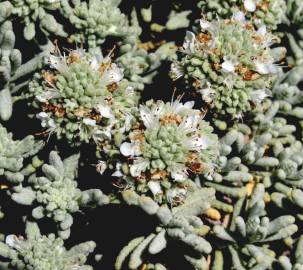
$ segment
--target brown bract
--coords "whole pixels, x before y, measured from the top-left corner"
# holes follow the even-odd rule
[[[54,113],[57,117],[63,117],[65,114],[65,109],[62,107],[47,103],[43,103],[42,105],[42,109],[45,113],[45,111],[50,111]]]
[[[167,124],[172,123],[180,124],[182,121],[182,117],[179,115],[174,114],[170,113],[168,114],[167,114],[160,118],[160,124],[163,125]]]
[[[46,82],[52,86],[55,84],[57,79],[55,74],[52,73],[47,71],[43,71],[42,74],[43,77]]]

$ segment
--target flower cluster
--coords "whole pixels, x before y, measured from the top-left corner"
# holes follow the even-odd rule
[[[251,110],[261,102],[265,98],[271,95],[270,88],[275,75],[279,72],[279,68],[275,63],[284,55],[280,52],[279,56],[270,49],[270,45],[277,41],[277,38],[267,31],[265,25],[256,30],[250,22],[243,21],[239,18],[234,17],[233,19],[210,21],[200,20],[201,32],[197,34],[188,31],[181,52],[182,58],[172,64],[171,71],[171,78],[177,79],[183,76],[188,83],[192,85],[196,91],[200,93],[204,102],[214,109],[216,113],[223,115],[227,114],[235,118],[241,117],[243,113]]]
[[[96,244],[92,241],[86,242],[73,247],[68,251],[64,246],[64,241],[60,238],[56,238],[54,234],[50,234],[47,236],[41,234],[37,223],[27,222],[26,227],[26,238],[21,236],[11,235],[6,236],[5,243],[0,242],[0,255],[11,260],[10,264],[2,265],[5,269],[30,270],[34,269],[53,270],[72,270],[76,269],[83,270],[92,270],[92,267],[85,264],[87,257],[95,248]]]
[[[279,24],[286,21],[285,13],[287,9],[286,0],[230,0],[224,1],[224,4],[222,5],[220,0],[202,0],[197,4],[201,9],[203,14],[209,19],[214,19],[218,16],[223,19],[230,18],[233,14],[237,14],[238,16],[245,17],[251,21],[257,26],[265,25],[271,29],[276,29]]]
[[[123,78],[123,71],[111,60],[110,56],[93,55],[80,49],[69,52],[69,55],[50,56],[49,61],[50,65],[50,69],[36,74],[30,86],[30,91],[35,98],[35,102],[41,111],[37,116],[41,121],[41,125],[46,128],[47,132],[54,132],[58,138],[65,137],[72,143],[88,142],[93,139],[98,143],[102,143],[107,140],[110,140],[113,130],[124,132],[127,128],[128,122],[130,122],[132,108],[136,107],[138,100],[138,93]]]
[[[302,270],[303,262],[303,39],[303,0],[194,0],[150,1],[132,0],[0,0],[0,269],[31,270],[90,270],[94,269],[139,270],[193,269],[198,270]],[[93,240],[72,247],[81,237]],[[94,259],[88,257],[98,244]],[[11,226],[11,220],[26,224],[22,225]],[[128,235],[136,235],[134,239],[128,239]]]
[[[207,122],[203,120],[203,112],[193,109],[194,102],[187,102],[183,104],[179,100],[169,103],[165,103],[161,101],[156,102],[151,100],[144,105],[140,105],[138,119],[133,125],[127,137],[121,145],[120,150],[121,155],[125,157],[125,161],[117,164],[114,176],[125,178],[125,184],[129,183],[134,188],[143,192],[149,191],[155,196],[168,201],[173,202],[176,197],[184,197],[186,193],[186,182],[190,179],[199,174],[207,174],[212,172],[214,168],[218,150],[218,145],[217,136],[212,133],[213,129]]]

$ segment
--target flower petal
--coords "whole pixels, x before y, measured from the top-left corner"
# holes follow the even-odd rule
[[[250,93],[250,96],[253,102],[258,103],[262,102],[265,98],[271,96],[272,94],[270,90],[266,89],[258,89],[260,90],[256,90]]]
[[[16,235],[10,234],[12,235],[7,235],[5,239],[5,242],[9,247],[14,248],[17,246],[20,241]]]
[[[135,162],[134,164],[130,166],[130,173],[133,177],[137,177],[140,176],[141,172],[146,170],[146,169],[149,165],[149,161],[142,158],[135,160]]]
[[[187,175],[185,171],[180,170],[178,171],[172,171],[171,173],[171,177],[177,182],[182,182],[186,180],[187,179]]]
[[[49,62],[51,67],[57,70],[62,73],[63,72],[67,69],[67,64],[65,58],[66,57],[63,57],[51,55],[49,58]]]
[[[99,160],[97,165],[96,167],[97,171],[100,175],[104,175],[103,174],[107,168],[107,163],[105,161]]]
[[[202,30],[207,30],[211,25],[212,24],[208,21],[203,19],[200,19],[200,26]]]
[[[235,68],[234,64],[230,61],[226,60],[221,64],[222,70],[221,68],[222,72],[226,73],[230,73],[234,72]]]
[[[127,157],[128,156],[133,156],[131,157],[139,155],[141,153],[139,147],[139,145],[135,143],[123,142],[125,143],[122,143],[120,147],[120,151],[122,154],[123,155]]]
[[[254,0],[244,0],[244,9],[249,12],[254,12],[256,9],[256,4]]]
[[[186,51],[191,52],[191,53],[195,51],[195,44],[196,38],[194,33],[189,31],[186,32],[185,40],[183,44],[183,49]]]
[[[162,190],[159,182],[157,181],[149,181],[147,184],[149,188],[153,194],[154,195],[161,194],[162,192]]]
[[[153,114],[148,107],[141,105],[139,109],[141,118],[146,128],[151,128],[155,125],[156,121],[156,120]]]
[[[242,22],[244,23],[245,21],[245,14],[241,11],[236,11],[233,15],[233,16],[232,18],[237,21]]]
[[[170,74],[173,80],[177,80],[178,79],[184,75],[184,71],[182,65],[181,65],[177,62],[173,62],[171,65],[171,67]]]
[[[264,75],[269,74],[275,74],[279,72],[279,68],[275,65],[272,63],[264,63],[257,61],[255,63],[256,71],[260,74]]]
[[[111,109],[108,105],[103,102],[98,104],[97,104],[96,108],[102,117],[104,117],[110,119],[114,117],[111,111]]]
[[[96,126],[96,120],[95,120],[88,118],[84,118],[83,121],[84,124],[90,126]]]

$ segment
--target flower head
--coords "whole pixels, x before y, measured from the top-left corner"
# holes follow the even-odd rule
[[[120,148],[120,152],[126,159],[127,165],[129,169],[129,174],[125,177],[130,177],[136,181],[146,184],[148,189],[154,194],[165,194],[165,187],[161,183],[167,182],[176,187],[183,185],[195,175],[207,173],[213,170],[218,150],[217,140],[217,136],[212,133],[212,128],[203,120],[203,116],[201,111],[193,109],[194,102],[190,102],[182,103],[177,100],[171,103],[165,103],[161,101],[155,102],[151,100],[139,107],[139,119],[129,134],[128,139],[121,144]]]
[[[209,105],[218,115],[229,115],[234,119],[255,107],[260,103],[260,99],[269,96],[252,94],[262,86],[268,92],[273,80],[280,69],[275,63],[279,60],[272,51],[269,46],[277,40],[276,37],[269,33],[264,25],[256,30],[252,24],[243,20],[243,13],[234,16],[232,19],[208,21],[204,19],[200,20],[201,32],[197,34],[191,32],[187,32],[181,53],[181,57],[179,61],[175,61],[171,67],[171,75],[173,79],[184,77],[189,86],[194,86],[194,90],[198,91],[202,96],[203,101]]]
[[[256,26],[265,25],[272,30],[276,30],[278,25],[286,21],[285,14],[287,9],[286,0],[223,0],[199,0],[198,6],[202,9],[202,14],[208,19],[211,20],[218,18],[224,19],[228,19],[232,17],[237,20],[244,22],[245,20],[250,21]]]
[[[110,56],[103,57],[102,55],[86,53],[83,49],[78,49],[69,52],[69,54],[50,55],[49,60],[50,69],[42,72],[42,74],[37,74],[35,80],[32,81],[30,88],[41,110],[36,117],[42,121],[42,125],[49,131],[54,131],[59,138],[65,136],[69,141],[78,143],[81,141],[87,142],[93,139],[99,143],[110,139],[114,128],[125,131],[124,118],[129,122],[129,116],[132,109],[137,107],[138,98],[138,94],[123,77],[123,71],[111,60]]]

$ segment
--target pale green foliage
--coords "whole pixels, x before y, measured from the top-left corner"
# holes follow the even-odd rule
[[[11,117],[13,108],[13,99],[12,94],[14,94],[28,84],[28,81],[20,81],[20,79],[26,75],[31,73],[41,66],[45,55],[53,48],[49,43],[40,47],[43,51],[35,57],[30,60],[26,63],[22,65],[22,56],[20,50],[14,49],[15,43],[15,36],[11,21],[6,20],[14,10],[12,5],[7,1],[0,3],[0,119],[6,121]]]
[[[291,51],[292,55],[288,57],[287,56],[288,63],[289,63],[295,66],[300,66],[303,62],[303,29],[300,29],[296,32],[287,34],[288,40],[289,40],[289,44]]]
[[[42,170],[45,176],[39,177],[34,174],[29,177],[28,182],[28,186],[23,187],[21,186],[16,187],[12,192],[11,198],[18,203],[26,205],[39,204],[31,211],[34,218],[39,219],[45,217],[51,217],[58,223],[59,229],[59,233],[62,238],[67,238],[70,233],[70,228],[73,222],[73,219],[71,215],[79,210],[81,206],[93,206],[107,204],[109,199],[98,189],[93,189],[82,191],[77,187],[77,182],[75,179],[77,175],[78,163],[79,155],[72,156],[62,161],[57,152],[54,151],[50,153],[49,160],[50,164],[45,164],[42,166]]]
[[[290,215],[280,216],[271,221],[268,217],[265,216],[265,202],[260,199],[259,189],[252,195],[252,198],[243,206],[243,199],[241,207],[246,207],[247,217],[244,218],[234,212],[232,222],[230,228],[226,229],[221,225],[215,225],[213,229],[215,235],[221,239],[229,242],[228,246],[233,263],[233,267],[237,270],[252,269],[274,269],[273,263],[275,260],[275,253],[262,243],[266,243],[282,239],[286,239],[298,231],[298,226],[294,224],[296,219]],[[250,256],[249,261],[246,256]]]
[[[271,29],[276,29],[279,24],[286,21],[286,16],[285,14],[287,9],[285,0],[268,0],[256,1],[258,0],[245,1],[255,3],[254,9],[246,9],[245,5],[243,0],[200,0],[197,7],[201,8],[202,13],[209,19],[214,19],[218,16],[223,19],[227,19],[231,17],[240,10],[243,10],[247,19],[253,21],[255,25],[259,26],[264,25]]]
[[[94,0],[84,1],[78,0],[74,1],[66,0],[61,1],[63,15],[68,18],[77,30],[77,32],[69,37],[73,41],[80,43],[86,41],[91,49],[105,42],[106,37],[116,37],[121,38],[128,43],[134,43],[141,32],[141,29],[136,22],[136,14],[133,12],[133,23],[129,23],[127,16],[122,13],[118,7],[121,1],[122,0]]]
[[[173,42],[169,42],[160,46],[155,52],[150,53],[146,50],[142,48],[128,44],[121,46],[120,55],[115,62],[122,68],[123,68],[125,77],[134,83],[135,88],[142,90],[146,84],[151,84],[155,75],[157,74],[157,70],[161,65],[163,61],[167,60],[171,60],[176,58],[176,47]]]
[[[276,38],[264,29],[256,31],[250,23],[233,19],[229,20],[220,20],[212,21],[200,20],[201,32],[196,35],[188,31],[181,52],[181,56],[180,60],[173,63],[171,69],[171,78],[177,79],[183,76],[189,88],[193,87],[197,92],[201,94],[203,101],[208,104],[218,114],[225,115],[229,115],[235,118],[239,118],[246,112],[251,110],[260,104],[264,98],[271,95],[270,88],[275,75],[279,70],[274,63],[284,57],[285,51],[284,49],[271,50],[269,46]]]
[[[55,18],[49,11],[57,10],[60,6],[60,0],[12,0],[11,3],[13,7],[12,13],[20,18],[25,27],[23,32],[25,39],[30,40],[34,38],[36,34],[36,29],[38,25],[41,31],[47,35],[54,34],[60,36],[67,36],[63,29],[63,26],[57,22]]]
[[[155,232],[146,237],[142,236],[134,239],[123,248],[117,258],[115,265],[115,270],[120,270],[129,255],[129,269],[137,269],[144,260],[145,249],[149,254],[154,255],[159,253],[167,247],[167,243],[170,239],[174,239],[184,243],[200,254],[198,259],[185,255],[186,259],[195,267],[199,265],[199,269],[203,270],[207,269],[207,262],[203,254],[209,254],[212,250],[210,243],[202,237],[209,232],[209,227],[204,225],[202,221],[198,216],[210,208],[211,203],[215,198],[213,189],[200,188],[192,184],[189,188],[188,196],[180,206],[174,207],[170,210],[166,205],[159,206],[154,200],[144,195],[140,196],[133,191],[129,190],[124,191],[122,195],[127,204],[132,205],[136,205],[143,209],[147,214],[157,216],[161,225],[157,228]]]
[[[24,165],[24,159],[32,156],[36,154],[43,146],[42,142],[35,141],[34,137],[30,135],[21,140],[13,140],[13,134],[7,132],[7,131],[0,123],[0,175],[5,175],[8,179],[10,181],[14,183],[22,182],[24,178],[24,171],[21,171]]]
[[[154,13],[155,14],[157,14],[158,10],[152,5],[156,2],[152,2],[150,6],[147,8],[142,8],[140,11],[144,21],[148,23],[151,23],[150,27],[153,31],[157,32],[161,32],[165,30],[169,30],[169,31],[178,29],[182,28],[186,28],[190,26],[190,21],[188,17],[192,12],[193,11],[187,10],[181,10],[179,5],[171,2],[172,3],[166,3],[172,6],[172,9],[167,18],[165,25],[159,24],[152,21]]]
[[[303,79],[302,77],[303,71],[303,64],[296,66],[292,69],[278,78],[275,82],[273,86],[273,94],[276,99],[285,101],[293,105],[302,103],[303,101],[303,94],[299,87],[299,85]]]
[[[150,232],[146,228],[122,249],[111,269],[156,270],[172,269],[170,260],[158,262],[177,243],[187,262],[185,269],[206,270],[302,270],[303,172],[303,97],[302,93],[303,69],[303,44],[302,5],[300,0],[237,0],[161,1],[83,0],[0,0],[0,120],[10,120],[14,101],[28,99],[25,114],[39,119],[44,130],[40,134],[33,119],[30,132],[36,136],[55,134],[48,146],[60,151],[62,146],[71,152],[94,150],[81,155],[81,180],[77,176],[80,153],[62,160],[57,152],[51,150],[48,164],[38,158],[45,155],[44,151],[35,156],[44,145],[31,135],[16,141],[0,124],[0,192],[6,192],[8,201],[0,207],[1,224],[11,213],[18,221],[20,214],[5,210],[12,206],[32,214],[22,219],[26,222],[26,236],[8,235],[4,241],[4,234],[0,233],[0,269],[19,270],[92,270],[91,266],[85,264],[87,257],[95,248],[95,242],[87,242],[66,250],[63,242],[72,232],[74,218],[88,213],[83,209],[99,207],[109,203],[118,203],[140,208],[156,225]],[[55,225],[54,234],[44,235],[30,218]],[[160,66],[167,60],[172,62],[170,74],[173,81],[160,81],[166,74],[159,74]],[[86,182],[90,166],[96,166],[97,172],[105,176],[98,182]],[[172,102],[144,100],[159,95],[171,98]],[[183,46],[178,48],[183,28],[188,28]],[[157,7],[164,8],[168,18],[159,17]],[[108,196],[98,189],[85,189],[89,185],[107,189]],[[200,30],[190,24],[200,18]],[[155,77],[158,81],[154,88],[145,86],[153,83]],[[103,255],[97,254],[95,259],[98,264]],[[6,124],[11,127],[18,115]],[[280,41],[291,50],[279,46]],[[29,61],[22,65],[22,56]],[[183,76],[181,83],[173,82]],[[139,219],[139,215],[133,220],[135,225]],[[29,92],[20,92],[27,87]],[[100,225],[100,234],[105,228]]]
[[[279,262],[282,267],[283,270],[298,270],[302,269],[303,265],[303,259],[302,255],[303,247],[303,236],[300,236],[297,243],[296,249],[294,253],[294,260],[292,264],[292,260],[288,257],[284,255],[279,257]]]
[[[13,32],[12,25],[11,21],[5,21],[12,11],[12,5],[7,1],[0,4],[0,118],[3,120],[7,120],[11,117],[12,113],[12,103],[13,103],[9,86],[9,82],[12,75],[21,64],[21,51],[14,49],[15,41],[15,36]]]
[[[35,223],[27,221],[26,224],[26,238],[21,237],[23,236],[9,235],[6,238],[6,243],[0,243],[0,255],[10,261],[7,263],[0,262],[1,269],[30,270],[72,270],[76,269],[81,270],[92,270],[93,268],[85,263],[89,254],[94,251],[96,244],[92,241],[82,243],[73,247],[68,250],[64,247],[64,241],[60,238],[56,238],[54,234],[50,234],[47,236],[41,234],[38,225]]]
[[[290,23],[293,23],[301,27],[303,26],[303,16],[302,18],[303,12],[303,5],[302,1],[298,0],[287,0],[287,15],[290,21]]]

